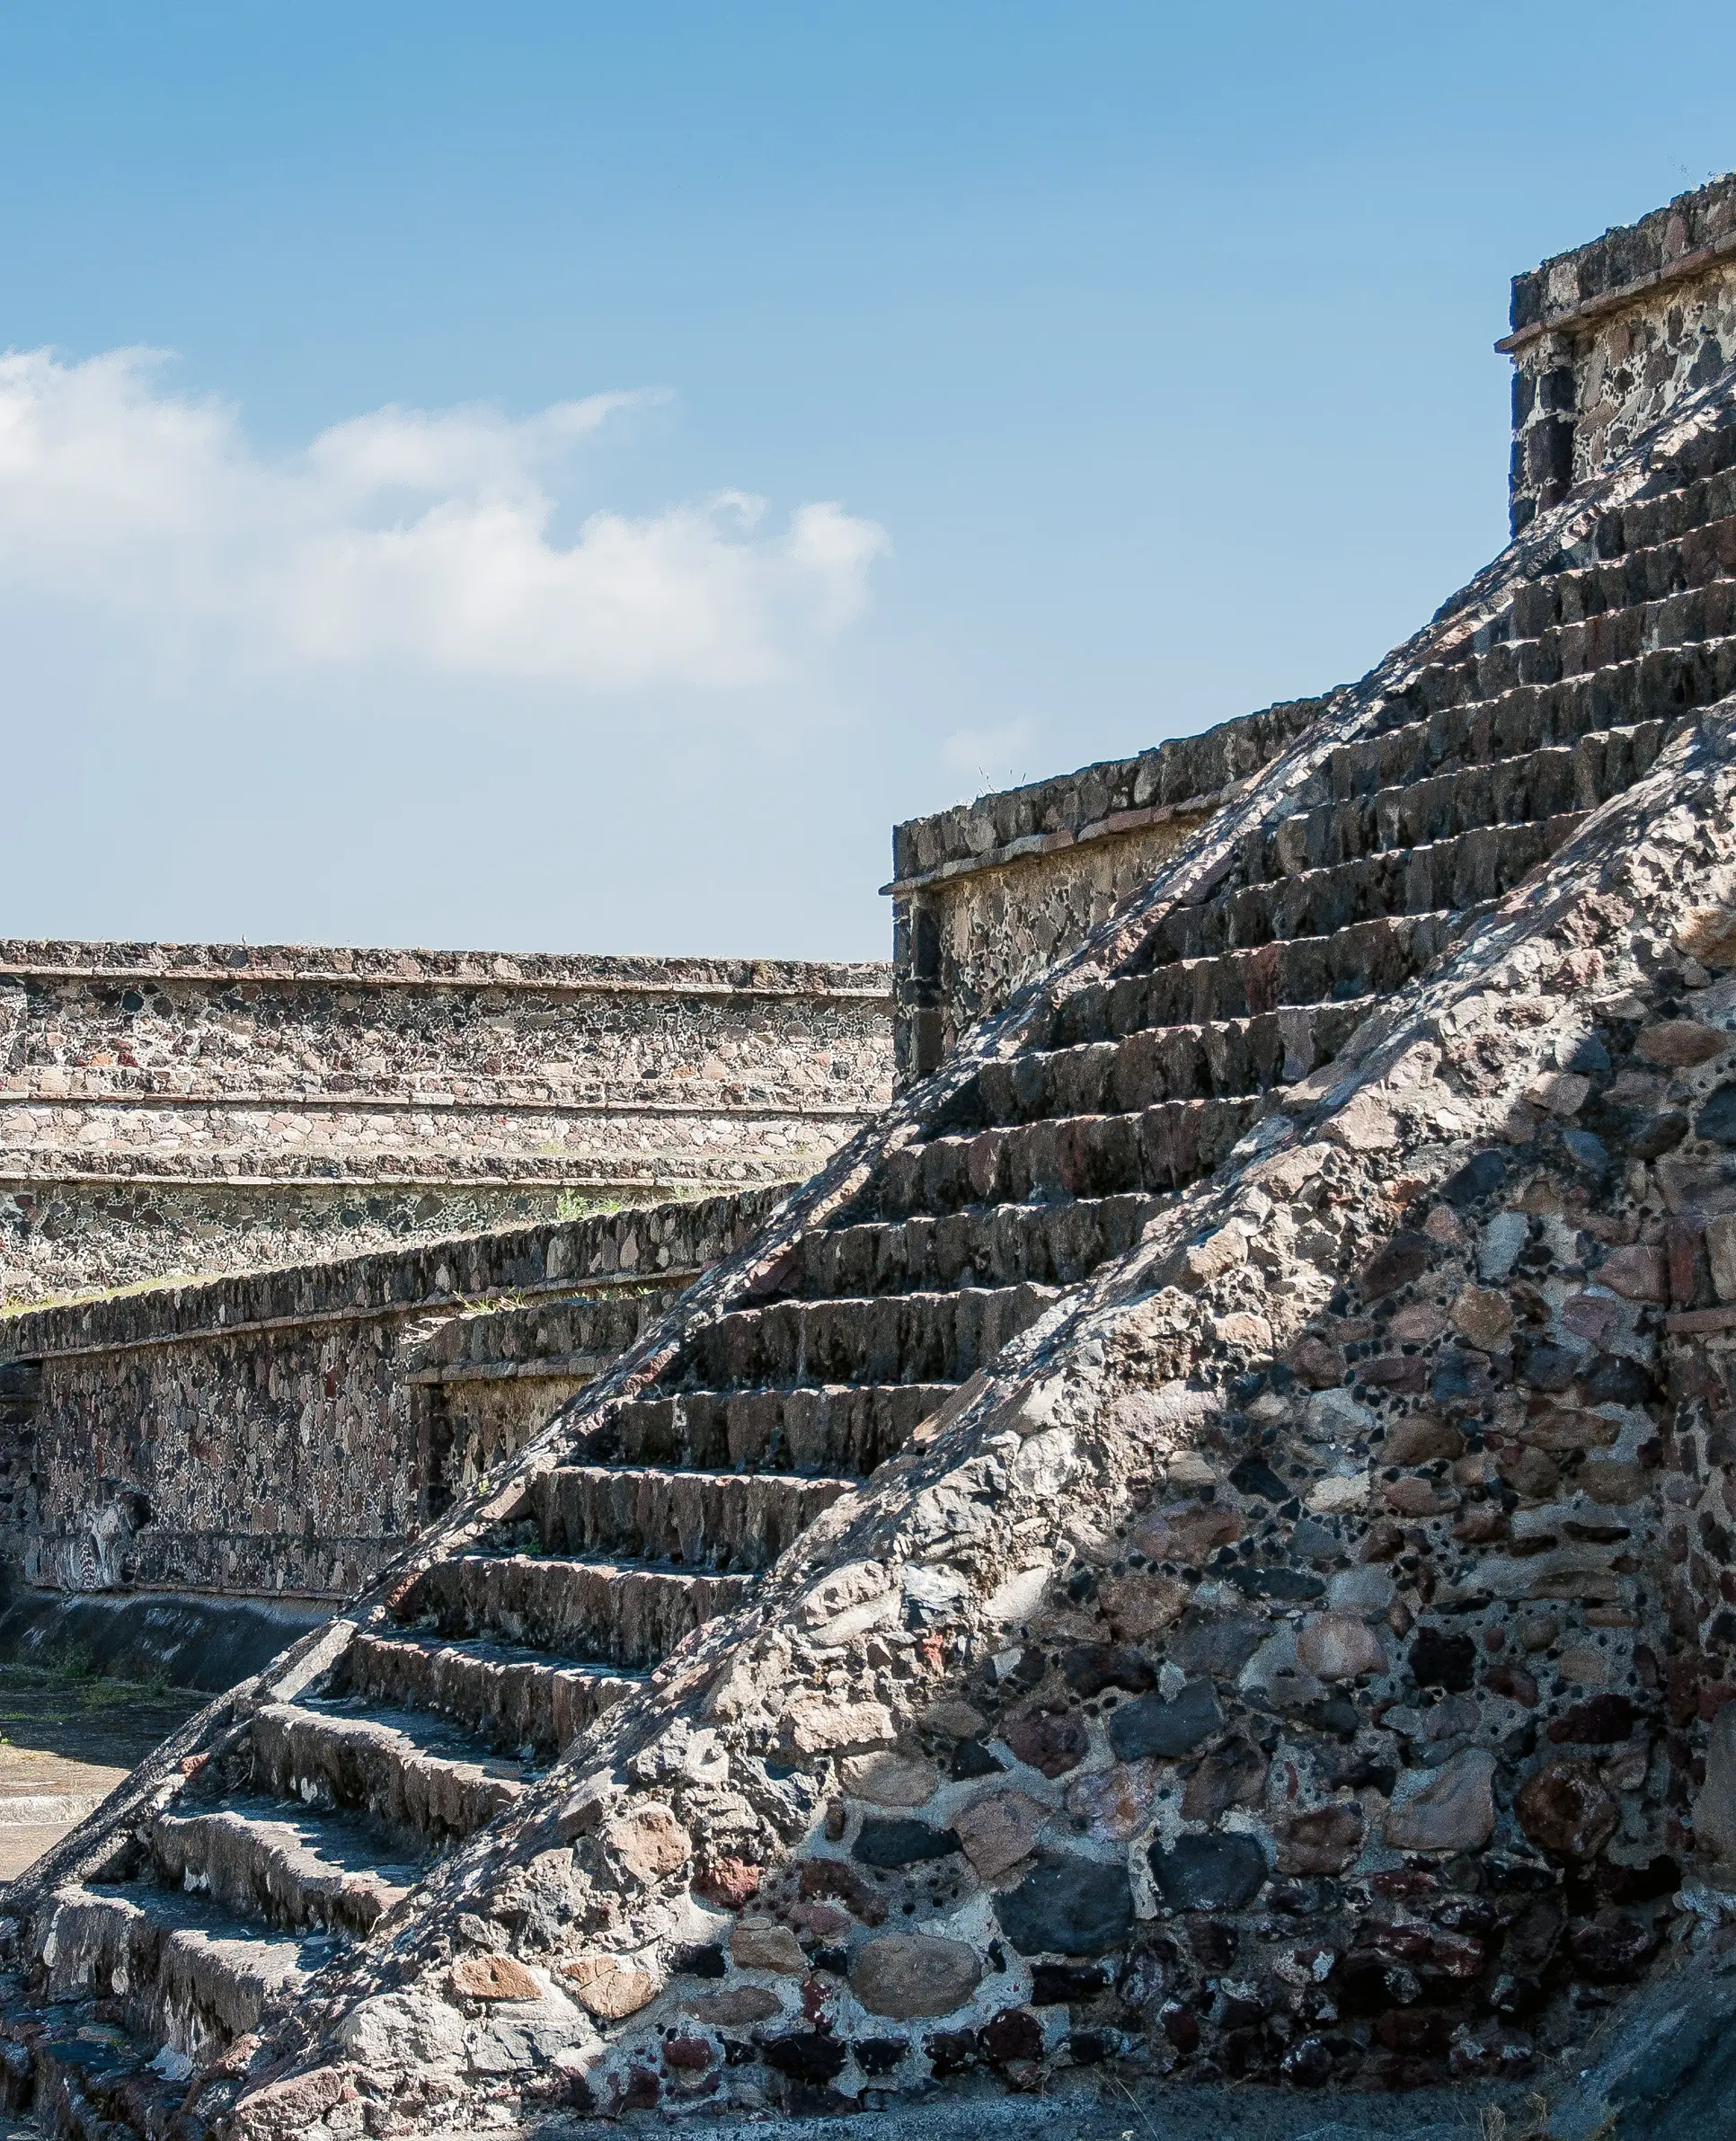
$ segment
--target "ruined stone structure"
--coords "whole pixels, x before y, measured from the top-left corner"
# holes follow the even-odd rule
[[[68,944],[0,942],[0,1298],[13,1303],[173,1276],[214,1276],[685,1195],[801,1178],[882,1104],[890,1090],[890,976],[883,966],[202,945]]]
[[[175,1592],[339,1602],[368,1586],[413,1535],[616,1358],[678,1289],[747,1239],[771,1214],[782,1192],[775,1189],[624,1210],[571,1221],[29,1313],[0,1321],[10,1420],[0,1445],[0,1559],[16,1583],[58,1593]]]
[[[1151,748],[1130,759],[1103,763],[899,825],[893,833],[894,880],[881,889],[894,903],[895,1063],[901,1085],[933,1070],[968,1029],[1073,949],[1243,785],[1318,715],[1324,702],[1289,703]]]
[[[954,2092],[1116,2092],[1236,2081],[1298,2092],[1459,2089],[1466,2116],[1530,2088],[1558,2141],[1727,2126],[1736,1806],[1736,366],[1720,363],[1528,515],[1512,545],[1361,682],[1337,693],[1071,950],[1012,995],[332,1623],[217,1701],[8,1894],[7,2086],[66,2133],[295,2137],[479,2131],[537,2111],[830,2111]],[[1629,290],[1630,331],[1673,342],[1682,279]],[[1647,2039],[1599,2048],[1632,2004]],[[1690,231],[1723,194],[1675,207]]]

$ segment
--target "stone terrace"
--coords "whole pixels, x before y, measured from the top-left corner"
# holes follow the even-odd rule
[[[13,1301],[168,1277],[216,1275],[661,1199],[802,1177],[872,1114],[890,1093],[890,973],[878,965],[197,945],[39,943],[0,942],[0,1289]]]

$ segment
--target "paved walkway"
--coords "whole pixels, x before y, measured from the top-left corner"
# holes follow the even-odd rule
[[[80,1678],[29,1668],[0,1667],[0,1881],[13,1879],[95,1808],[142,1757],[210,1697],[188,1691],[149,1688],[96,1678]]]

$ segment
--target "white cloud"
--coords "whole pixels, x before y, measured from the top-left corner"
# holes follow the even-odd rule
[[[0,356],[0,596],[47,595],[148,647],[173,645],[209,668],[376,668],[483,680],[543,680],[588,692],[672,686],[726,690],[784,680],[864,608],[871,564],[888,546],[882,529],[832,503],[805,503],[776,526],[761,500],[736,491],[641,516],[590,509],[567,541],[551,534],[558,515],[582,510],[571,474],[575,451],[618,413],[656,397],[611,394],[555,405],[519,422],[482,407],[428,412],[389,407],[332,427],[300,454],[273,459],[252,446],[230,404],[168,392],[160,353],[128,349],[69,364],[41,349]]]

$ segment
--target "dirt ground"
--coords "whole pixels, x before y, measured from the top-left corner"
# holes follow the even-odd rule
[[[0,1667],[0,1881],[13,1879],[87,1814],[164,1738],[212,1697],[205,1694],[13,1667]]]

